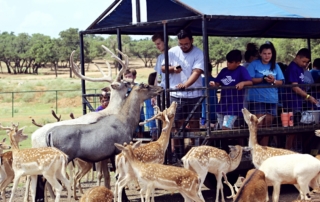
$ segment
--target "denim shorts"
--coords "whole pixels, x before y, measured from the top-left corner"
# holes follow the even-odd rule
[[[271,114],[273,116],[277,116],[277,104],[275,103],[266,103],[254,102],[250,102],[248,103],[249,108],[248,110],[253,114]]]
[[[189,115],[198,102],[200,98],[201,97],[195,98],[178,98],[171,96],[170,99],[170,104],[174,101],[178,103],[178,105],[176,109],[175,120],[185,120]],[[195,119],[199,120],[200,116],[201,118],[202,108],[202,104],[201,101],[195,110],[191,119]]]

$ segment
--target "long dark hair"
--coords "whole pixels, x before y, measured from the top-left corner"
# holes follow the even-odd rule
[[[275,69],[276,65],[276,51],[273,45],[270,41],[266,41],[266,43],[260,46],[259,52],[261,55],[261,52],[265,49],[270,49],[272,53],[272,55],[271,59],[269,63],[271,63],[270,70],[273,71]]]

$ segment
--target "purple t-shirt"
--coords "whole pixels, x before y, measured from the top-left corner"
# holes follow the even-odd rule
[[[243,107],[244,95],[245,91],[244,89],[240,90],[234,88],[232,89],[222,89],[221,92],[221,96],[219,104],[217,106],[216,112],[221,114],[228,115],[233,115],[240,116],[242,115],[241,110]],[[239,83],[243,81],[251,81],[252,79],[249,74],[246,68],[242,66],[238,66],[235,70],[228,70],[228,68],[223,68],[218,75],[216,79],[216,83],[217,82],[222,86],[234,86]]]
[[[100,111],[104,109],[102,106],[101,106],[97,107],[98,108],[94,111],[96,112]]]
[[[298,95],[293,91],[291,87],[287,88],[285,88],[283,93],[282,94],[283,105],[285,109],[287,109],[290,111],[295,110],[293,111],[302,110],[302,108],[303,98],[299,95]],[[285,84],[290,84],[294,83],[303,84],[304,82],[304,72],[303,68],[299,67],[295,62],[291,62],[287,68],[285,72]]]

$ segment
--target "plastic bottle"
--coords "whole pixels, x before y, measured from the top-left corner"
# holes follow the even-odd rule
[[[294,124],[293,120],[294,116],[293,118],[293,112],[289,112],[289,126],[293,126]]]

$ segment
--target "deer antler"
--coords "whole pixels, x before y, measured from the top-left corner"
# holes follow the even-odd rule
[[[124,57],[125,63],[123,63],[123,61],[109,49],[106,46],[102,45],[102,49],[103,47],[107,52],[111,54],[111,57],[115,59],[118,63],[119,62],[122,67],[118,74],[116,78],[116,81],[120,82],[121,80],[121,75],[123,75],[128,67],[129,65],[129,60],[127,55],[120,51],[121,50],[116,49],[116,51],[122,55]]]
[[[35,126],[42,127],[43,125],[36,123],[34,119],[32,119],[32,122]]]
[[[73,113],[70,113],[70,115],[71,119],[75,119],[75,118]]]
[[[5,130],[12,130],[14,128],[10,127],[3,127],[0,122],[0,129]]]
[[[92,81],[93,82],[100,82],[104,81],[112,83],[111,68],[109,64],[108,67],[109,74],[107,75],[101,70],[99,66],[96,65],[100,72],[103,76],[104,77],[99,78],[95,78],[87,77],[81,74],[80,69],[74,62],[73,56],[75,52],[74,50],[71,54],[70,59],[71,68],[75,75],[80,78],[84,80]]]
[[[227,198],[234,198],[236,196],[234,192],[233,187],[228,181],[226,174],[223,172],[222,173],[223,177],[225,181],[223,182],[227,185],[228,185],[231,191],[231,196],[227,196]]]
[[[52,114],[55,119],[56,117],[57,122],[59,122],[61,118],[61,114],[58,118],[54,110],[52,110]]]

